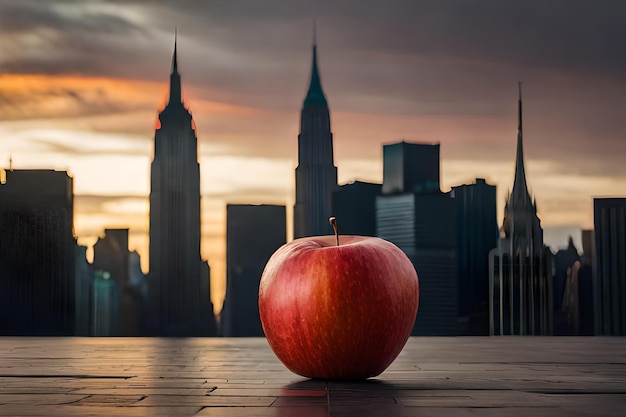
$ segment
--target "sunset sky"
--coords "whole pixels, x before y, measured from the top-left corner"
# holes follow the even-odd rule
[[[147,270],[149,174],[156,117],[167,97],[175,26],[178,30],[178,59],[185,102],[194,116],[199,142],[202,197],[202,253],[212,267],[213,300],[220,309],[225,287],[225,204],[230,203],[284,203],[292,214],[299,114],[309,81],[313,20],[317,25],[318,56],[323,87],[328,98],[340,184],[354,179],[382,181],[382,144],[403,140],[441,144],[443,190],[481,177],[498,186],[499,224],[507,190],[512,187],[517,123],[517,80],[523,80],[525,149],[527,180],[536,199],[547,243],[555,249],[566,244],[567,233],[593,226],[593,196],[626,196],[626,2],[619,0],[532,0],[523,2],[506,0],[394,0],[64,1],[4,0],[0,2],[0,167],[8,168],[11,156],[14,169],[51,168],[70,171],[75,183],[75,229],[81,244],[92,246],[105,228],[129,227],[131,248],[140,251]]]

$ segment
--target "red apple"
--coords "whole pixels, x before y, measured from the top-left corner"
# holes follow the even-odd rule
[[[294,240],[278,249],[269,260],[262,275],[259,291],[259,308],[262,325],[269,344],[278,358],[292,372],[306,377],[325,379],[363,379],[380,374],[393,362],[407,341],[415,321],[419,299],[419,286],[416,271],[407,256],[392,243],[375,237],[341,236],[338,246],[336,236],[317,236]]]

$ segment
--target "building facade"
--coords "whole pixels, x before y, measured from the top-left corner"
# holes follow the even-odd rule
[[[76,243],[73,231],[73,179],[64,171],[42,170],[8,170],[6,174],[5,182],[0,184],[0,334],[11,335],[73,335],[75,331]]]
[[[332,193],[337,187],[337,169],[334,165],[333,154],[333,138],[330,122],[330,114],[326,98],[322,88],[317,62],[317,49],[314,41],[310,85],[301,110],[300,131],[298,138],[298,165],[295,171],[295,177],[296,199],[294,209],[294,238],[309,236],[331,234],[332,230],[329,225],[328,219],[332,214]]]
[[[169,100],[165,108],[159,115],[159,121],[154,140],[154,155],[151,168],[150,212],[149,269],[151,315],[149,323],[153,334],[165,336],[200,336],[209,334],[207,323],[212,319],[206,316],[206,304],[210,302],[203,288],[200,249],[200,173],[195,126],[190,113],[183,103],[181,92],[181,79],[178,70],[176,43],[172,63]]]
[[[267,261],[276,250],[286,243],[286,211],[285,206],[275,205],[248,205],[228,204],[227,209],[226,253],[227,269],[227,286],[224,304],[221,315],[221,335],[228,337],[248,337],[264,335],[261,324],[258,307],[258,295],[260,280]]]
[[[515,172],[513,188],[507,199],[504,210],[504,218],[497,247],[490,252],[489,264],[490,335],[551,335],[553,331],[552,258],[551,252],[543,243],[543,233],[537,213],[536,202],[531,198],[526,181],[523,150],[522,109],[521,84],[518,102],[518,131]]]
[[[594,223],[595,245],[593,290],[595,303],[595,335],[626,335],[626,198],[594,198]]]

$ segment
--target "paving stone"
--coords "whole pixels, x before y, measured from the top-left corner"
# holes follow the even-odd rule
[[[311,406],[307,407],[248,407],[244,408],[224,407],[206,407],[199,411],[195,416],[218,417],[329,417],[328,407],[324,406]],[[392,417],[388,415],[385,417]]]
[[[326,398],[327,393],[326,390],[289,389],[283,388],[259,388],[233,389],[228,386],[225,388],[218,388],[212,391],[209,395],[214,396],[261,396],[284,397],[303,397],[307,398],[312,397],[322,397]]]
[[[202,396],[207,395],[214,389],[188,388],[161,388],[147,387],[139,388],[133,387],[113,388],[109,389],[105,388],[87,388],[78,389],[71,392],[74,394],[81,394],[104,395],[112,396],[121,395],[129,396],[130,395],[136,395],[141,397],[155,394],[168,395],[183,395]]]
[[[87,405],[92,406],[103,406],[126,407],[136,403],[147,397],[144,395],[136,395],[104,394],[97,394],[95,395],[90,395],[80,400],[73,403],[73,404],[83,406]]]
[[[413,408],[398,406],[392,407],[388,406],[366,407],[348,407],[341,405],[332,407],[331,412],[331,417],[358,417],[362,416],[375,417],[440,417],[478,417],[473,409],[461,408],[447,408],[443,410],[440,408],[429,408],[425,407]]]
[[[204,407],[208,406],[217,407],[268,407],[272,405],[277,397],[227,397],[205,396],[160,395],[150,395],[139,401],[131,405],[141,407],[181,406],[197,406]]]
[[[471,391],[465,390],[459,391],[449,390],[441,393],[426,393],[420,396],[410,396],[402,397],[398,401],[406,405],[417,406],[423,406],[422,403],[436,403],[441,404],[432,406],[449,406],[446,404],[452,404],[456,406],[467,407],[531,407],[553,406],[559,401],[544,395],[511,390],[490,391],[488,390],[475,390]]]
[[[56,394],[0,394],[0,405],[15,405],[20,404],[24,405],[41,406],[63,404],[65,404],[77,402],[87,397],[86,395]]]
[[[328,398],[316,397],[279,397],[272,403],[272,407],[309,407],[313,406],[318,407],[323,407],[327,406],[328,402]]]
[[[19,417],[63,417],[68,416],[91,417],[176,417],[194,416],[200,409],[200,407],[161,407],[157,408],[151,407],[111,407],[58,405],[42,407],[22,406],[13,405],[0,408],[0,415],[4,416]]]
[[[496,407],[494,408],[487,408],[471,409],[476,415],[482,417],[499,417],[503,416],[510,417],[585,417],[596,417],[600,416],[605,417],[623,417],[623,410],[621,410],[621,414],[607,414],[603,411],[598,414],[598,410],[591,414],[586,414],[577,409],[571,408],[562,408],[554,407],[546,408],[526,407],[508,408]]]

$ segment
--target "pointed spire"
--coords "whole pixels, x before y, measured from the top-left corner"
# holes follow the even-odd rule
[[[182,103],[181,90],[181,85],[180,76],[178,72],[177,57],[177,28],[175,28],[175,38],[173,55],[172,60],[172,72],[170,76],[170,94],[168,106],[169,105],[179,104]]]
[[[523,133],[522,132],[522,82],[518,80],[518,130],[519,134]]]
[[[312,44],[313,54],[311,76],[309,88],[304,101],[304,105],[318,105],[327,106],[327,102],[322,88],[318,69],[317,60],[316,30],[316,23],[314,20],[313,25],[313,46]]]
[[[511,201],[513,206],[521,206],[525,207],[532,206],[532,201],[530,196],[528,190],[525,174],[523,151],[523,139],[522,116],[522,97],[521,80],[518,85],[519,94],[518,103],[518,135],[516,155],[515,175],[513,189],[510,196]]]
[[[175,36],[174,49],[172,61],[172,73],[176,73],[178,72],[177,63],[177,27],[175,27]]]

